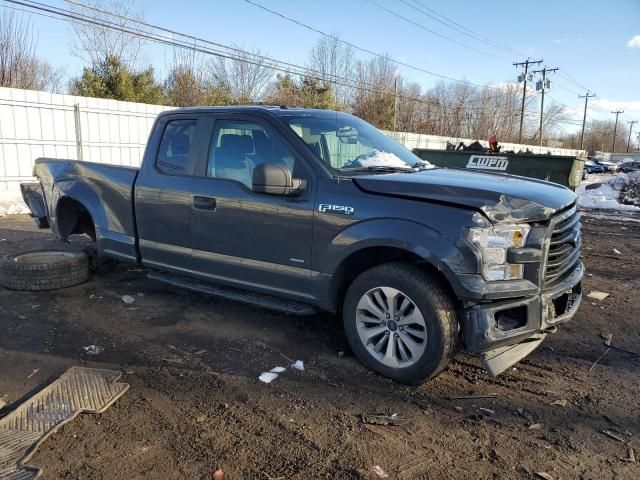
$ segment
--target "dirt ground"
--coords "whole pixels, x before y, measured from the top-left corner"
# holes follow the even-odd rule
[[[611,349],[590,372],[591,365],[606,351],[601,334],[612,333],[614,346],[640,352],[640,217],[617,218],[588,215],[584,224],[585,293],[597,289],[611,294],[603,302],[586,298],[576,318],[547,338],[542,347],[507,373],[493,380],[481,369],[477,358],[461,354],[441,376],[419,387],[403,387],[366,370],[349,351],[338,320],[329,314],[297,318],[174,289],[146,278],[144,271],[124,265],[105,276],[93,276],[89,282],[76,287],[47,293],[14,292],[0,289],[0,398],[8,403],[1,416],[75,364],[119,369],[132,388],[103,415],[82,414],[59,430],[40,447],[30,463],[44,469],[44,479],[206,479],[219,465],[230,479],[377,479],[376,464],[392,479],[528,479],[543,471],[554,479],[640,479],[640,465],[624,461],[632,447],[640,463],[640,357]],[[28,216],[0,218],[0,254],[44,246],[61,246],[48,230],[37,230]],[[359,417],[364,412],[396,413],[411,420],[404,426],[367,425]],[[305,372],[289,369],[270,385],[257,381],[260,372],[290,364],[290,360],[304,360]],[[92,345],[105,347],[99,355],[87,355],[82,347]],[[450,397],[493,394],[496,398],[454,399]],[[123,294],[136,297],[133,306],[121,302]],[[77,249],[83,240],[79,236],[67,248]],[[602,433],[605,429],[620,438],[621,442]]]

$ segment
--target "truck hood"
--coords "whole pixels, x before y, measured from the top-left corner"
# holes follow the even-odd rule
[[[570,190],[560,185],[540,180],[502,174],[484,173],[453,169],[431,169],[412,173],[374,174],[353,177],[354,182],[363,190],[369,193],[424,200],[450,204],[482,211],[494,223],[525,221],[539,221],[548,219],[557,211],[575,202],[576,195]]]

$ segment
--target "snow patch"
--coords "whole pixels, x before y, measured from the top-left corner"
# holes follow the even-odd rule
[[[20,193],[10,192],[0,192],[0,218],[9,215],[15,215],[28,214],[31,212],[26,205],[22,200]]]
[[[389,152],[375,151],[372,155],[366,158],[360,159],[359,158],[358,163],[363,167],[377,167],[377,166],[406,168],[410,166],[404,161],[394,154]]]
[[[616,175],[608,177],[598,187],[588,189],[587,186],[594,184],[593,178],[584,182],[575,190],[578,197],[578,205],[583,208],[616,210],[625,211],[640,211],[640,207],[633,205],[620,203],[621,191],[628,189],[629,185],[637,182],[640,183],[640,176],[636,174],[630,174],[620,173]]]

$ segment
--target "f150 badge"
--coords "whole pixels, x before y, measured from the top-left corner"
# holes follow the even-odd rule
[[[320,203],[318,208],[320,212],[327,212],[338,213],[346,215],[354,215],[354,208],[349,206],[329,204]]]
[[[507,169],[509,162],[508,157],[480,156],[482,155],[472,155],[467,163],[466,168],[471,169],[493,170],[498,171],[504,171]]]

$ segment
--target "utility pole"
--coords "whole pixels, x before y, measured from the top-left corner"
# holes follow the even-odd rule
[[[617,131],[617,127],[619,114],[624,113],[624,111],[612,111],[611,113],[616,115],[616,121],[615,119],[613,138],[612,153],[616,152],[615,151],[615,144]]]
[[[540,122],[539,126],[540,144],[541,148],[543,145],[543,124],[544,104],[545,90],[550,87],[550,81],[547,80],[546,77],[547,72],[554,72],[558,70],[558,68],[547,68],[546,66],[541,70],[537,70],[532,73],[542,73],[542,80],[536,83],[536,90],[541,90],[541,101]]]
[[[396,132],[397,130],[397,109],[398,105],[397,88],[397,76],[394,80],[394,105],[393,126],[393,131]]]
[[[593,94],[590,94],[588,90],[586,94],[587,95],[581,96],[583,95],[578,95],[579,98],[585,98],[585,102],[583,119],[582,128],[581,139],[580,150],[584,150],[584,137],[586,120],[587,110],[588,99],[597,95]]]
[[[525,106],[526,90],[528,78],[528,71],[529,65],[536,65],[542,63],[543,59],[537,61],[533,61],[528,59],[523,62],[514,62],[513,65],[517,67],[520,66],[524,66],[524,73],[518,79],[522,78],[523,84],[523,90],[521,111],[519,132],[518,143],[522,143],[523,122]]]
[[[630,124],[629,130],[629,134],[628,139],[627,148],[626,152],[628,153],[629,151],[631,139],[633,125],[636,123],[638,123],[639,122],[635,120],[633,121],[628,121],[626,122]]]

